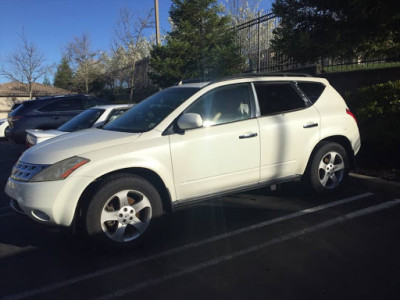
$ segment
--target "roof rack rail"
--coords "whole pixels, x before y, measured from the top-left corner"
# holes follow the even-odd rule
[[[312,75],[305,73],[286,72],[279,72],[273,73],[275,72],[271,72],[267,73],[246,73],[242,75],[238,75],[240,76],[249,77],[262,77],[260,76],[277,77],[281,76],[284,77],[313,77]]]
[[[313,77],[312,75],[305,73],[299,73],[281,72],[277,72],[275,73],[272,72],[268,73],[246,73],[228,76],[219,77],[207,78],[192,78],[181,80],[181,81],[174,84],[175,86],[183,84],[191,83],[212,82],[217,82],[235,79],[245,78],[258,77]]]
[[[184,79],[180,81],[175,83],[174,85],[178,85],[192,83],[197,83],[208,82],[212,80],[213,79],[207,78],[191,78],[187,79]]]

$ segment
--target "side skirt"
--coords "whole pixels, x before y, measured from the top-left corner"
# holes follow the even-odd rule
[[[279,184],[292,181],[298,181],[301,179],[301,175],[294,175],[269,181],[263,182],[259,182],[259,183],[243,187],[232,189],[227,190],[216,193],[205,195],[204,196],[188,198],[174,201],[172,205],[173,210],[179,209],[188,206],[192,205],[199,202],[216,198],[223,196],[239,193],[270,186],[272,185]]]

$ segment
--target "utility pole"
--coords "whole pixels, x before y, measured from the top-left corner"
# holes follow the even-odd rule
[[[159,28],[159,15],[158,0],[154,0],[155,12],[155,16],[156,34],[156,41],[158,46],[162,45],[161,44]]]

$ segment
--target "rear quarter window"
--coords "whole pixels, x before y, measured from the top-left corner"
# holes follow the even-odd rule
[[[319,99],[325,88],[325,85],[321,83],[317,82],[297,82],[298,86],[313,104]]]

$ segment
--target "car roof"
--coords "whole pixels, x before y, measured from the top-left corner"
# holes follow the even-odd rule
[[[88,109],[91,109],[96,108],[103,109],[107,109],[124,108],[129,108],[134,106],[136,104],[114,104],[110,105],[103,105],[95,106]]]

